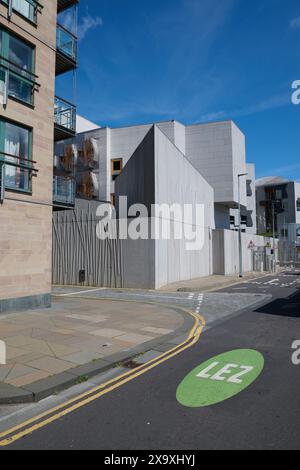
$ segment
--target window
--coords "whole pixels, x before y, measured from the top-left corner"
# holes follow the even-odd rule
[[[30,21],[36,24],[37,22],[37,13],[38,9],[41,9],[41,6],[36,0],[1,0],[9,6],[11,1],[11,5],[13,10],[17,12],[24,17]]]
[[[113,160],[112,161],[112,179],[114,180],[122,173],[123,167],[123,159],[115,159]]]
[[[298,198],[297,201],[297,212],[300,212],[300,198]]]
[[[1,28],[0,29],[0,94],[4,95],[6,91],[8,96],[29,104],[33,104],[33,93],[35,88],[34,75],[34,48],[25,42]]]
[[[31,190],[31,180],[32,164],[31,160],[32,154],[32,131],[29,129],[7,121],[0,119],[0,162],[5,164],[5,187],[8,189],[30,192]]]
[[[247,180],[246,184],[247,192],[247,197],[252,197],[253,192],[252,189],[252,180]]]

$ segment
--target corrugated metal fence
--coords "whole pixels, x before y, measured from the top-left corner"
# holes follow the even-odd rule
[[[299,264],[300,262],[300,250],[298,246],[294,243],[290,242],[286,240],[280,240],[279,243],[279,260],[280,264],[284,265],[289,264]]]
[[[77,209],[68,211],[54,212],[53,217],[53,277],[52,281],[54,285],[66,285],[119,288],[123,286],[122,243],[118,240],[99,240],[96,234],[97,222],[94,212],[90,206],[88,210]]]

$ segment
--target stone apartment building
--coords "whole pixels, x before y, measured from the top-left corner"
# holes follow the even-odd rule
[[[68,8],[76,6],[78,0],[2,0],[0,6],[0,200],[0,312],[40,306],[50,306],[53,196],[53,169],[54,141],[75,136],[75,106],[55,98],[55,76],[76,69],[77,56],[76,37],[58,24],[59,15]]]

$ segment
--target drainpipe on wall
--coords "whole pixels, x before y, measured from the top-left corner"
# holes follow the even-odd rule
[[[239,227],[239,278],[243,278],[244,275],[243,270],[243,257],[242,238],[241,215],[241,192],[240,181],[241,177],[249,175],[247,174],[249,173],[238,174],[238,207]]]
[[[1,205],[4,203],[5,197],[5,163],[1,162],[0,163],[0,203]]]
[[[8,5],[8,19],[10,20],[12,16],[13,10],[13,0],[9,0]]]

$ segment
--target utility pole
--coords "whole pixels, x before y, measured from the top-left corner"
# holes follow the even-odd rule
[[[273,271],[276,272],[276,245],[275,241],[276,235],[275,214],[275,203],[276,205],[278,201],[276,200],[272,200],[272,216],[273,234]]]
[[[238,207],[239,227],[239,277],[243,279],[243,257],[242,240],[242,236],[241,217],[241,194],[240,181],[241,177],[249,175],[247,174],[249,173],[238,174]]]

